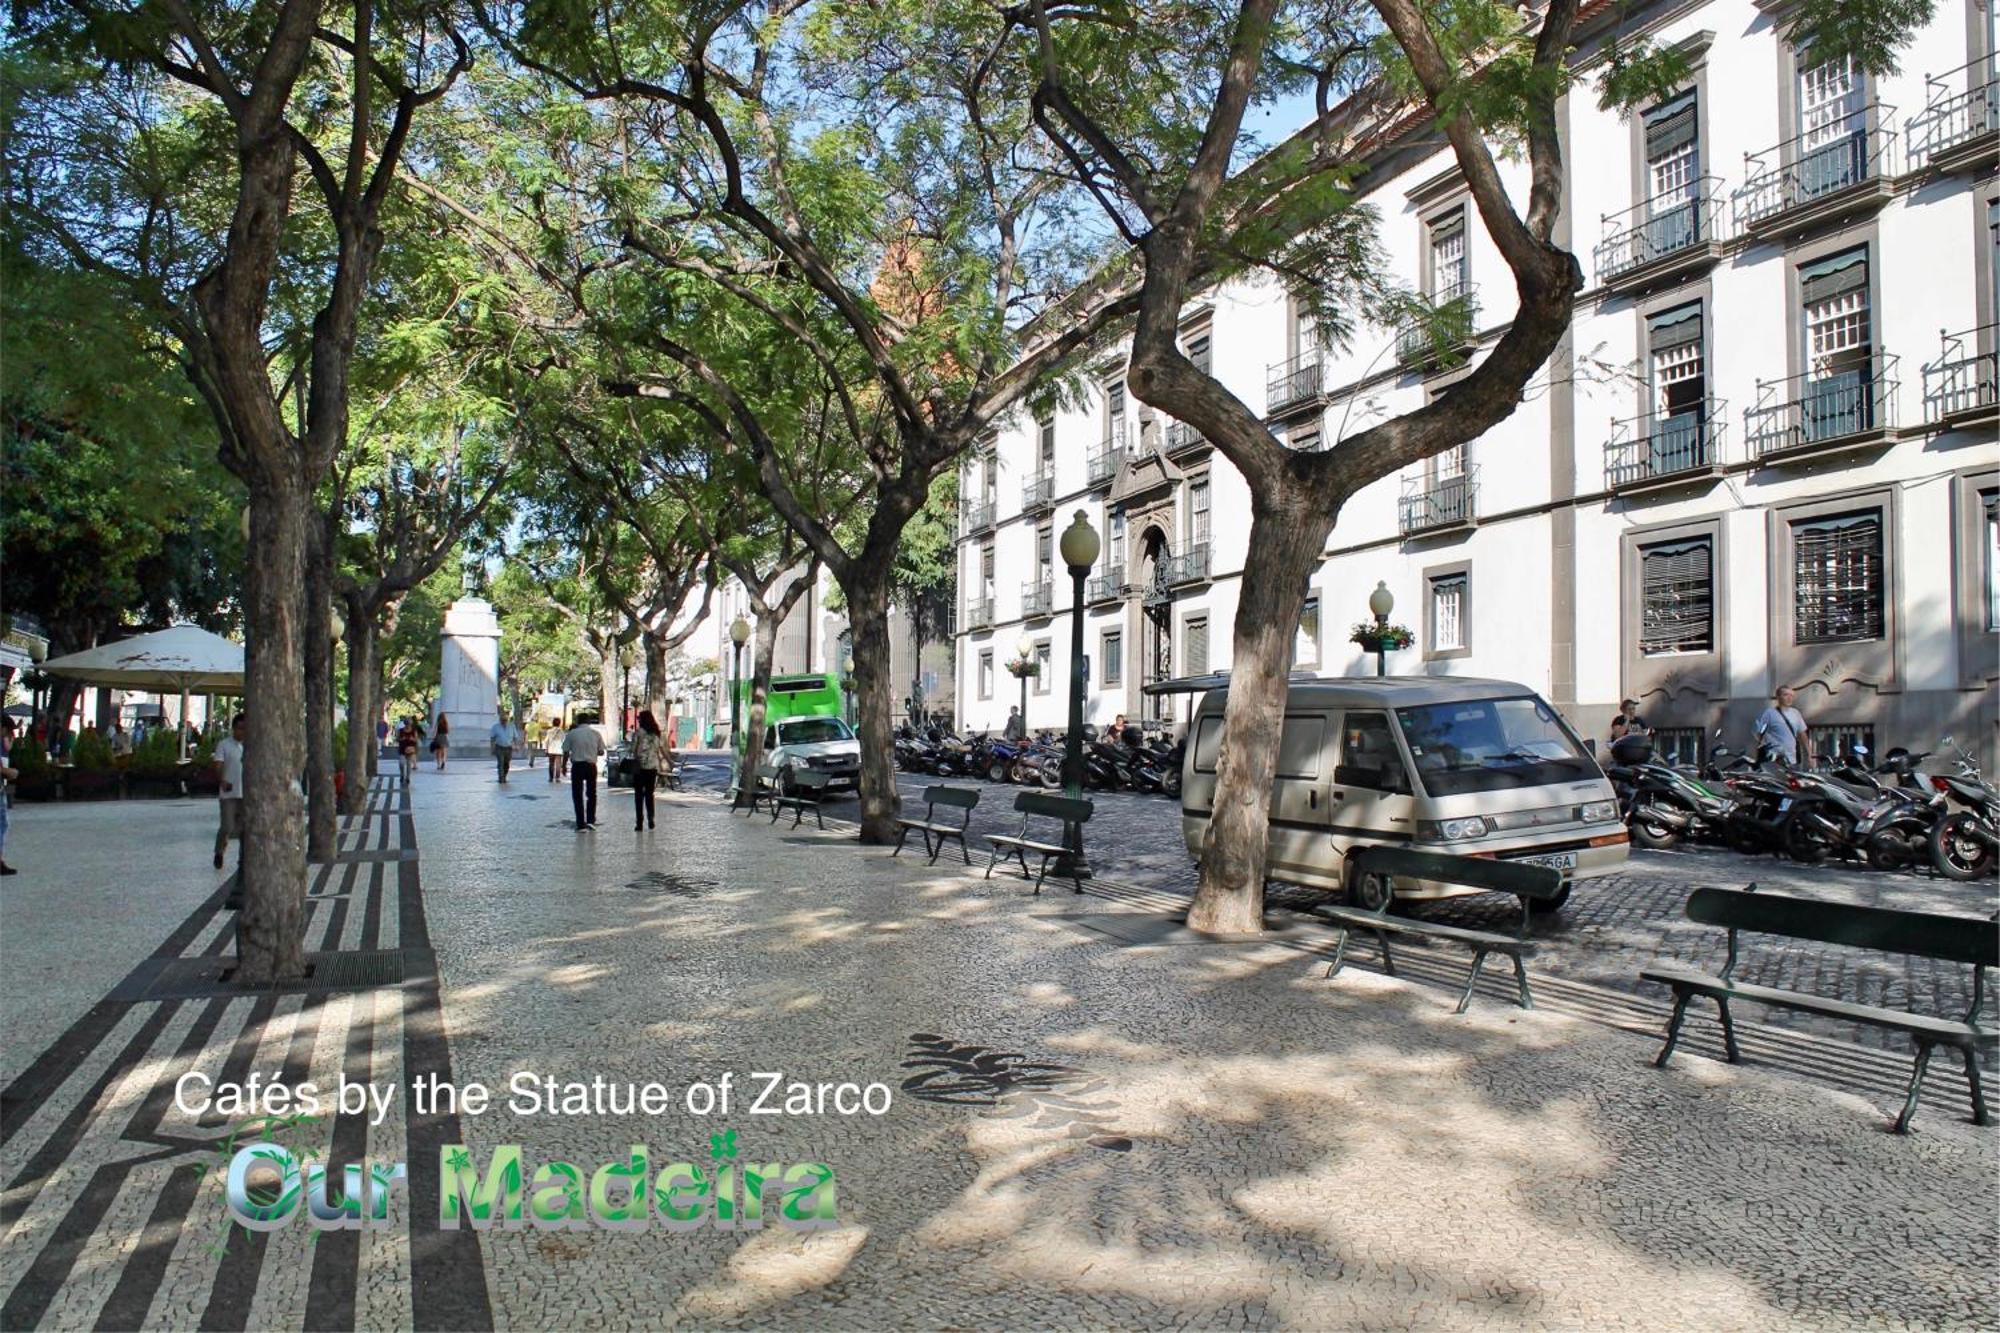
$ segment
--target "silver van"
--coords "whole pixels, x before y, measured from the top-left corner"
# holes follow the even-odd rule
[[[1348,854],[1359,847],[1388,844],[1451,854],[1501,858],[1556,867],[1571,881],[1612,873],[1627,859],[1628,839],[1610,782],[1557,712],[1528,687],[1504,681],[1451,677],[1294,679],[1290,686],[1270,805],[1269,872],[1272,877],[1340,892],[1371,910],[1381,905],[1391,886],[1349,874]],[[1184,838],[1189,851],[1197,855],[1211,816],[1227,688],[1220,683],[1201,690],[1185,755],[1182,800]],[[1478,893],[1477,889],[1399,878],[1392,884],[1395,897],[1422,901]],[[1536,906],[1553,911],[1561,899]]]

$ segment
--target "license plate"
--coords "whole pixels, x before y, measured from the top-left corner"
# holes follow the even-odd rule
[[[1576,853],[1572,851],[1531,856],[1508,858],[1518,864],[1531,865],[1564,870],[1573,870],[1577,864]]]
[[[1855,827],[1855,835],[1865,835],[1872,831],[1873,825],[1873,819],[1862,819]]]
[[[1781,800],[1777,808],[1778,813],[1786,812],[1793,803],[1792,799],[1789,798]]]

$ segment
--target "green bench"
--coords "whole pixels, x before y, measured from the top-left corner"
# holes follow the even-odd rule
[[[1449,883],[1514,895],[1521,899],[1521,918],[1517,932],[1511,935],[1389,915],[1393,893],[1383,893],[1377,910],[1343,904],[1316,904],[1309,912],[1340,926],[1340,937],[1326,975],[1329,979],[1341,971],[1352,932],[1365,929],[1376,938],[1386,973],[1396,975],[1388,935],[1395,934],[1434,939],[1468,946],[1473,952],[1472,964],[1455,1013],[1467,1011],[1487,955],[1497,953],[1513,960],[1520,1008],[1534,1008],[1524,961],[1536,951],[1529,933],[1534,903],[1558,900],[1567,890],[1560,870],[1490,858],[1475,858],[1389,847],[1368,847],[1350,857],[1350,876],[1392,878],[1396,876]]]
[[[1691,893],[1685,909],[1689,921],[1727,928],[1727,959],[1717,975],[1682,966],[1658,966],[1641,971],[1641,978],[1669,986],[1677,997],[1656,1066],[1665,1067],[1673,1054],[1691,999],[1701,995],[1717,1002],[1728,1061],[1741,1062],[1728,1002],[1736,998],[1906,1032],[1916,1044],[1916,1059],[1904,1106],[1893,1129],[1907,1133],[1934,1048],[1944,1045],[1961,1051],[1969,1085],[1975,1125],[1989,1124],[1977,1062],[1977,1047],[2000,1040],[2000,1034],[1982,1029],[1977,1022],[1984,1000],[1984,970],[2000,964],[2000,932],[1991,920],[1847,904],[1758,892],[1754,883],[1744,890],[1701,888]],[[1857,1003],[1794,990],[1735,981],[1730,977],[1738,962],[1741,931],[1966,964],[1974,968],[1971,1005],[1962,1017],[1952,1018]]]
[[[1040,857],[1038,872],[1034,876],[1035,892],[1038,896],[1052,859],[1065,855],[1070,849],[1066,843],[1031,837],[1037,819],[1057,821],[1064,835],[1072,825],[1077,826],[1079,846],[1081,825],[1090,819],[1094,807],[1091,801],[1023,791],[1017,796],[1012,809],[1023,816],[1020,832],[1015,835],[985,835],[994,850],[985,877],[989,878],[1000,860],[1012,857],[1019,858],[1024,879],[1030,877],[1026,856],[1032,852]],[[1072,865],[1072,878],[1077,894],[1084,891]]]
[[[822,802],[831,780],[829,774],[809,769],[795,769],[790,774],[789,781],[783,790],[773,788],[770,798],[772,825],[776,824],[785,809],[791,809],[794,814],[793,828],[800,827],[805,809],[813,809],[819,829],[824,829]]]
[[[934,865],[947,842],[953,840],[959,841],[965,865],[970,866],[966,838],[972,811],[979,803],[980,793],[974,790],[934,784],[925,789],[923,796],[927,811],[922,819],[898,817],[899,835],[893,856],[899,856],[910,831],[919,831],[923,837],[928,858],[927,865]],[[939,806],[963,811],[956,825],[938,819]]]

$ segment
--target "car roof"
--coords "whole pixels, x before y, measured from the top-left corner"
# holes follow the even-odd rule
[[[1535,691],[1522,683],[1489,678],[1428,676],[1300,678],[1295,676],[1289,684],[1288,708],[1335,707],[1368,707],[1393,708],[1534,695]],[[1200,712],[1219,711],[1227,697],[1226,679],[1203,693]]]

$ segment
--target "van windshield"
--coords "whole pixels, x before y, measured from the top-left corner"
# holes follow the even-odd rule
[[[1400,708],[1396,713],[1423,787],[1433,797],[1528,787],[1601,777],[1599,769],[1548,705],[1534,696]]]
[[[779,729],[781,743],[785,745],[804,745],[849,739],[853,734],[842,719],[835,717],[811,717],[780,722]]]

